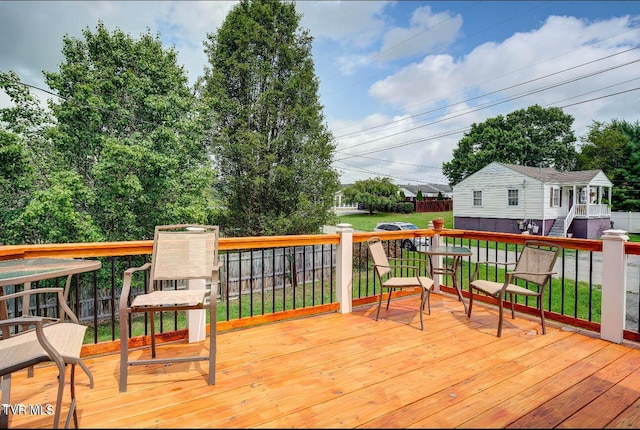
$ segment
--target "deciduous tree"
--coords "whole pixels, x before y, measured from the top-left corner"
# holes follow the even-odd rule
[[[343,196],[346,203],[360,203],[364,204],[364,208],[368,210],[371,215],[376,208],[386,208],[393,207],[399,199],[399,187],[393,183],[390,178],[384,177],[376,177],[358,181],[342,190]]]
[[[47,84],[60,95],[60,101],[50,104],[58,123],[53,140],[68,170],[77,172],[86,187],[93,191],[96,197],[89,209],[106,240],[127,240],[151,238],[156,224],[192,222],[208,222],[212,204],[213,172],[208,152],[201,138],[202,134],[194,115],[196,100],[183,67],[177,64],[177,53],[173,48],[165,49],[158,36],[152,36],[149,31],[136,39],[118,29],[111,32],[100,21],[95,31],[85,28],[80,39],[67,36],[63,37],[63,52],[65,59],[58,71],[45,73]]]
[[[499,115],[479,124],[472,124],[470,131],[465,134],[453,152],[453,160],[443,163],[443,172],[452,186],[494,161],[533,167],[552,167],[561,171],[573,170],[576,162],[576,153],[574,145],[576,139],[572,130],[573,117],[554,107],[548,108],[533,105],[526,109],[517,110],[504,116]]]
[[[612,202],[613,210],[640,211],[640,122],[633,123],[623,120],[614,120],[609,123],[594,121],[589,128],[589,132],[581,138],[580,151],[578,155],[577,169],[584,170],[601,169],[614,184],[612,192]]]

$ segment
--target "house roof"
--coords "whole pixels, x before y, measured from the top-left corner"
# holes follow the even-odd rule
[[[604,173],[600,170],[588,170],[564,172],[558,171],[552,168],[542,168],[525,166],[502,163],[496,163],[514,171],[542,182],[551,182],[565,184],[583,183],[587,184],[589,183],[598,176]]]
[[[416,196],[419,189],[423,194],[437,194],[440,192],[444,194],[449,194],[453,191],[450,186],[446,184],[423,184],[419,185],[399,185],[399,187],[404,189],[410,192]]]
[[[453,189],[447,184],[422,184],[420,185],[398,185],[399,188],[410,192],[415,195],[416,195],[419,189],[424,194],[438,194],[438,192],[442,192],[444,194],[451,194]],[[340,193],[343,188],[353,185],[354,184],[341,184],[341,190],[337,192]]]

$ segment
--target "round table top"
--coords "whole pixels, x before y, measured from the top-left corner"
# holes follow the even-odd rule
[[[417,252],[429,255],[435,255],[458,256],[469,256],[473,254],[470,249],[465,247],[459,246],[430,246],[432,247],[420,248],[415,249]]]

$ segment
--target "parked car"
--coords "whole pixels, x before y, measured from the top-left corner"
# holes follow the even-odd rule
[[[416,230],[419,228],[412,223],[396,221],[398,222],[382,222],[377,224],[373,231],[376,232],[390,231],[409,230]],[[417,247],[424,247],[428,246],[429,242],[429,238],[425,237],[420,238],[408,239],[409,238],[403,239],[401,247],[405,249],[411,251],[415,251]]]

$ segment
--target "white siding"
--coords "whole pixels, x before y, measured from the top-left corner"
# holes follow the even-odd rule
[[[514,219],[531,218],[542,218],[542,212],[541,201],[546,203],[545,216],[550,218],[549,198],[549,185],[545,185],[545,191],[541,182],[521,174],[498,164],[490,164],[453,187],[454,210],[452,215],[462,217],[480,217]],[[508,206],[507,189],[519,189],[519,206]],[[481,190],[483,195],[483,207],[473,207],[473,190]],[[547,200],[541,200],[545,196]]]

